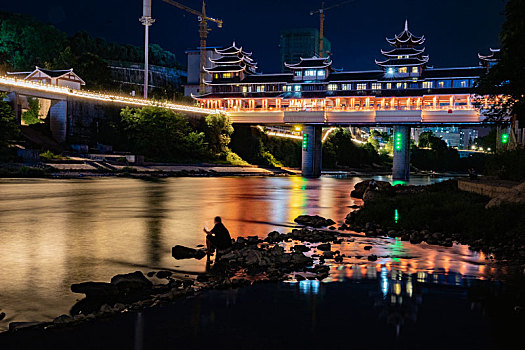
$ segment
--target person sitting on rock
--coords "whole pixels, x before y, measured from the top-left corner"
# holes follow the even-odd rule
[[[231,247],[232,243],[231,241],[231,237],[227,228],[223,225],[221,217],[217,216],[214,220],[214,228],[208,231],[205,227],[203,231],[207,234],[206,237],[207,255],[209,260],[214,250],[217,250],[217,254],[216,258],[219,258],[219,253],[224,251]]]

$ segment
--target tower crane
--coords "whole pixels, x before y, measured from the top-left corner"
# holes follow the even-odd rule
[[[313,15],[319,13],[320,17],[320,36],[319,53],[320,57],[323,57],[324,27],[325,11],[338,7],[347,3],[351,3],[357,0],[346,0],[331,6],[325,7],[325,3],[323,0],[321,3],[321,7],[318,9],[310,11],[310,15]]]
[[[195,15],[198,17],[199,24],[200,42],[200,71],[199,79],[200,77],[199,91],[201,94],[205,92],[205,87],[204,80],[205,76],[204,67],[206,63],[206,44],[208,32],[212,31],[208,26],[208,21],[211,21],[217,23],[218,28],[222,28],[223,22],[222,20],[213,18],[206,15],[205,1],[202,1],[202,8],[201,12],[193,9],[183,4],[170,0],[162,0],[165,2],[178,8]]]

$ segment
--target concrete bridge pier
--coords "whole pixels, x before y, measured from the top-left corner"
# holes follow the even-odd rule
[[[50,125],[50,129],[52,134],[54,138],[57,142],[61,143],[66,141],[67,123],[67,100],[53,100],[51,106],[49,109]]]
[[[19,95],[15,92],[11,92],[7,95],[7,99],[11,105],[13,109],[17,123],[21,123],[21,108],[19,99]]]
[[[394,139],[393,146],[393,159],[392,178],[395,180],[408,180],[410,175],[410,139],[411,127],[402,125],[398,125],[394,127],[394,131],[393,135]]]
[[[307,177],[320,177],[321,173],[322,155],[322,125],[308,125],[303,127],[302,159],[302,176]]]

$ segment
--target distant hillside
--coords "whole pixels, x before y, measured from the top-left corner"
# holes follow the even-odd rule
[[[139,63],[143,62],[143,48],[131,45],[125,45],[108,42],[101,38],[95,38],[84,32],[79,32],[70,37],[52,25],[44,24],[29,16],[0,12],[0,73],[8,70],[21,71],[29,71],[39,66],[51,69],[66,68],[72,67],[87,83],[87,88],[94,89],[115,89],[115,84],[111,81],[108,61],[117,62],[128,62]],[[149,61],[153,65],[179,69],[183,67],[176,60],[175,55],[156,44],[151,44]]]

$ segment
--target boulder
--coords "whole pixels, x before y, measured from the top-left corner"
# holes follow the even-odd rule
[[[0,321],[4,319],[6,316],[7,315],[3,312],[0,312]]]
[[[369,246],[364,246],[364,250],[371,250],[372,248],[372,246],[368,245]]]
[[[125,274],[121,274],[114,276],[111,280],[111,284],[118,288],[120,290],[134,290],[147,289],[152,287],[152,282],[147,279],[142,272],[138,271],[134,271],[136,272]]]
[[[14,332],[23,329],[42,327],[48,324],[47,322],[13,322],[9,323],[9,331]]]
[[[317,228],[330,226],[335,224],[335,222],[334,221],[330,219],[326,219],[322,217],[317,215],[313,216],[307,215],[301,215],[293,220],[297,223],[301,225]]]
[[[206,254],[205,250],[201,249],[195,249],[179,245],[177,245],[172,248],[172,256],[176,259],[189,259],[193,258],[201,260]]]
[[[329,243],[322,243],[324,244],[319,244],[316,248],[321,251],[330,251],[331,249],[331,244]]]
[[[93,298],[97,299],[104,298],[111,298],[117,296],[119,292],[118,288],[114,284],[102,282],[82,282],[84,283],[72,284],[71,287],[71,291],[75,293],[81,293],[85,294],[87,298]]]
[[[350,196],[354,198],[363,199],[364,199],[365,192],[369,189],[369,185],[371,181],[372,180],[366,180],[356,184],[351,192]],[[381,181],[375,181],[377,186],[377,190],[381,192],[388,191],[389,191],[393,188],[389,182]],[[353,207],[355,206],[350,206]]]
[[[372,254],[368,256],[368,260],[371,261],[376,261],[378,257],[376,255]]]
[[[293,250],[299,252],[306,252],[310,251],[310,248],[305,246],[306,245],[294,245],[296,246],[292,247]]]
[[[159,271],[158,273],[157,271],[156,277],[160,279],[167,278],[171,276],[172,274],[172,272],[170,271]]]

